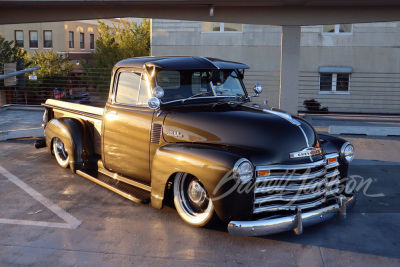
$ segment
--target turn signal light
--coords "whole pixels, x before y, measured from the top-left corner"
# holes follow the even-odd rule
[[[328,160],[328,164],[334,163],[337,162],[337,157],[333,157],[335,158],[329,158]]]
[[[270,171],[268,170],[261,170],[263,171],[258,171],[258,176],[269,176],[270,175]]]

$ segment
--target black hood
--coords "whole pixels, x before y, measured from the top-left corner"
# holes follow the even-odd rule
[[[209,106],[185,107],[169,110],[164,123],[163,135],[165,140],[170,143],[178,143],[187,142],[220,146],[239,154],[246,155],[257,165],[271,164],[275,163],[286,164],[295,164],[311,162],[311,158],[290,159],[290,153],[300,151],[308,147],[319,147],[318,138],[314,130],[308,123],[301,119],[296,117],[293,118],[295,123],[278,115],[269,113],[261,110],[243,106],[225,105],[221,105],[213,108]],[[317,156],[314,161],[323,157]]]

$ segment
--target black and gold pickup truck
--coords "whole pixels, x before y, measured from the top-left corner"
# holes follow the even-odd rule
[[[226,223],[230,234],[253,236],[271,234],[291,230],[298,234],[302,233],[303,227],[322,222],[334,217],[345,217],[347,208],[354,202],[354,195],[346,191],[348,167],[354,156],[354,146],[342,139],[327,135],[317,134],[311,125],[302,119],[277,110],[254,107],[248,102],[263,91],[259,83],[254,86],[255,95],[249,96],[243,84],[244,73],[248,66],[244,64],[203,57],[143,57],[120,61],[113,69],[109,96],[104,109],[54,100],[46,100],[44,119],[45,142],[36,146],[46,146],[49,152],[55,156],[58,164],[135,202],[148,203],[159,210],[168,197],[172,197],[180,217],[191,225],[201,227],[219,219]]]

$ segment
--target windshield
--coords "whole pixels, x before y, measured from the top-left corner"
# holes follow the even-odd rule
[[[176,100],[198,97],[213,97],[217,96],[230,97],[245,97],[245,91],[236,70],[204,70],[198,71],[194,70],[188,71],[178,71],[162,70],[157,73],[156,78],[157,85],[162,87],[164,90],[164,97],[160,99],[164,103]]]

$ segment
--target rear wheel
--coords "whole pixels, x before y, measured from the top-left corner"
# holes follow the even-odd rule
[[[205,188],[198,178],[194,176],[187,173],[179,173],[175,175],[174,186],[174,203],[177,210],[182,219],[189,224],[193,226],[200,227],[204,226],[210,223],[215,215],[214,207],[212,201],[209,196]]]
[[[53,151],[56,159],[58,163],[61,167],[66,168],[69,166],[69,157],[68,152],[64,144],[60,139],[56,137],[53,141]]]

